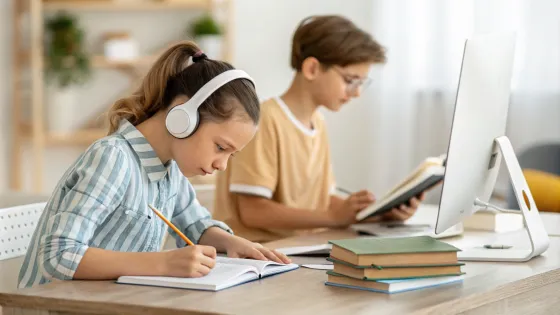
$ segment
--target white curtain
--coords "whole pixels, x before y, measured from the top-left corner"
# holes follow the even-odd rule
[[[447,149],[462,55],[465,39],[475,34],[514,29],[517,33],[517,46],[507,134],[517,152],[540,142],[560,141],[560,0],[505,0],[455,1],[439,0],[375,0],[373,5],[372,34],[388,49],[388,62],[385,66],[376,68],[373,73],[374,83],[363,95],[372,105],[367,107],[370,123],[367,131],[372,137],[369,154],[372,161],[368,186],[379,192],[387,190],[405,176],[425,157],[444,153]],[[502,173],[496,190],[507,190],[507,177]]]

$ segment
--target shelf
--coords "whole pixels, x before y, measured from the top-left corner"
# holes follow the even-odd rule
[[[91,68],[102,68],[106,69],[119,68],[149,67],[157,60],[158,56],[152,56],[150,55],[142,56],[136,59],[127,61],[113,61],[108,59],[102,55],[91,56],[90,62]],[[20,52],[21,60],[22,65],[29,65],[29,56],[30,56],[28,52]]]
[[[209,9],[211,5],[211,0],[175,0],[167,1],[161,0],[157,1],[155,0],[151,1],[147,0],[142,1],[124,0],[113,1],[101,0],[96,1],[92,0],[88,1],[69,1],[71,0],[47,1],[43,0],[43,10],[46,11],[71,10],[96,11],[158,11],[182,9]]]
[[[107,134],[107,128],[90,128],[89,129],[77,130],[71,133],[67,133],[47,132],[45,136],[44,135],[45,144],[50,146],[79,145],[89,145],[95,141],[106,136]],[[32,137],[31,125],[26,123],[25,124],[21,123],[21,134],[28,139]]]
[[[46,137],[46,143],[49,145],[88,145],[101,138],[105,137],[107,134],[107,130],[99,128],[100,129],[92,129],[80,130],[70,133],[48,133]]]
[[[154,63],[158,56],[144,56],[134,60],[126,61],[115,61],[109,60],[103,56],[93,56],[91,60],[91,66],[95,68],[129,68],[141,66],[149,66]]]

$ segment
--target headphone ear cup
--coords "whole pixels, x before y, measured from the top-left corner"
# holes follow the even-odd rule
[[[188,112],[181,108],[175,107],[168,112],[166,119],[166,127],[169,133],[175,137],[182,138],[186,137],[185,133],[186,133],[191,122]]]

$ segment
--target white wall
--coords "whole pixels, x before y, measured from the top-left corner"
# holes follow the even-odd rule
[[[350,18],[362,27],[369,28],[372,11],[371,1],[309,0],[304,1],[292,0],[281,1],[236,0],[234,5],[235,15],[235,40],[234,65],[247,71],[257,80],[259,97],[264,98],[280,94],[288,87],[292,74],[289,64],[292,33],[300,20],[309,15],[318,14],[341,14]],[[164,44],[181,36],[190,18],[198,13],[184,12],[148,12],[112,13],[90,12],[80,14],[80,23],[87,31],[89,49],[97,53],[101,52],[99,43],[102,32],[117,29],[121,26],[132,33],[139,41],[143,51],[151,51]],[[336,173],[339,184],[350,189],[358,189],[368,185],[368,176],[362,176],[368,168],[369,155],[357,154],[363,151],[364,142],[359,131],[349,131],[347,127],[350,124],[364,130],[368,122],[360,110],[367,110],[365,98],[353,102],[341,112],[336,114],[326,113],[332,141],[332,149]],[[126,86],[126,77],[114,71],[98,71],[88,86],[79,89],[80,98],[76,103],[81,113],[95,113],[97,109],[107,105],[106,101],[100,100],[99,94],[108,100]],[[4,114],[0,116],[0,190],[7,188],[8,178],[9,148],[9,130],[8,119],[11,113],[10,78],[10,71],[0,71],[0,109]],[[49,150],[45,158],[45,189],[48,193],[55,185],[67,166],[78,156],[80,150],[75,148]],[[0,0],[0,67],[6,70],[10,68],[11,38],[11,0]],[[26,176],[25,187],[31,188],[30,176]],[[32,152],[26,150],[26,157]]]

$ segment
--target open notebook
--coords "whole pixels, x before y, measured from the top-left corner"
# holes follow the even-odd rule
[[[217,291],[254,280],[280,273],[293,270],[298,268],[298,264],[281,264],[270,261],[264,261],[248,259],[217,257],[215,266],[210,273],[203,277],[197,278],[164,277],[150,276],[122,276],[118,278],[117,283],[167,287],[198,290]]]

